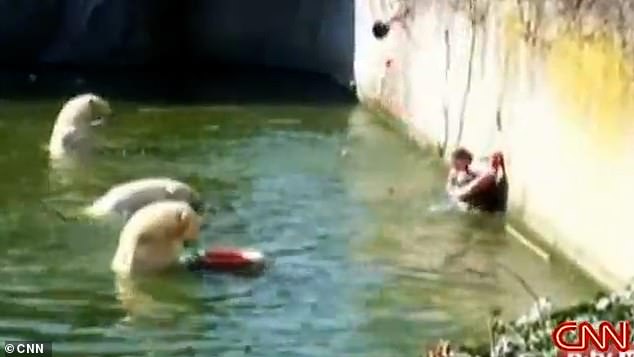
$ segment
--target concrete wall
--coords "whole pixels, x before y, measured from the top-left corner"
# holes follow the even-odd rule
[[[389,111],[404,124],[413,138],[423,143],[436,145],[446,153],[460,144],[483,156],[500,149],[506,157],[509,180],[510,221],[534,231],[545,243],[575,262],[598,280],[611,287],[620,287],[634,277],[634,235],[632,231],[634,195],[634,126],[630,70],[634,63],[626,59],[628,29],[614,25],[609,16],[621,18],[621,24],[628,24],[630,1],[613,1],[607,10],[591,1],[586,13],[568,8],[553,0],[526,1],[444,0],[356,0],[355,59],[354,67],[358,96],[365,102]],[[393,27],[387,38],[379,41],[371,35],[373,20],[387,18],[400,6],[407,6],[413,11],[404,23]]]
[[[267,2],[250,0],[23,0],[0,0],[0,66],[16,65],[26,67],[44,64],[87,66],[163,65],[184,67],[193,64],[208,65],[211,72],[214,64],[221,63],[275,66],[329,74],[345,85],[352,79],[354,5],[353,0],[338,1],[328,0],[276,0]]]

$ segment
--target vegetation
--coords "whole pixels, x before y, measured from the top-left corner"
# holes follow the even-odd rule
[[[601,293],[593,300],[563,309],[553,310],[550,301],[546,298],[539,298],[529,312],[516,320],[511,322],[502,321],[499,317],[499,311],[494,311],[488,322],[488,328],[490,332],[490,339],[489,343],[476,346],[462,346],[454,347],[447,341],[441,341],[433,348],[428,351],[426,357],[498,357],[533,356],[548,357],[557,355],[557,351],[551,340],[551,333],[555,326],[564,321],[588,321],[592,322],[609,321],[615,322],[625,320],[634,321],[634,285],[630,285],[625,290],[609,294]]]

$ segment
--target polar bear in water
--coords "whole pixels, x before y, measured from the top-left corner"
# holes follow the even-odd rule
[[[200,231],[201,218],[187,202],[166,200],[152,203],[138,210],[128,221],[123,228],[120,234],[118,247],[111,263],[111,269],[120,277],[146,273],[156,273],[164,271],[177,265],[179,257],[186,243],[196,241]]]
[[[67,101],[59,113],[53,128],[48,147],[49,155],[50,159],[61,159],[72,153],[82,153],[91,148],[92,127],[98,126],[104,123],[105,119],[113,114],[109,102],[95,94],[89,93],[76,96]]]
[[[90,206],[83,211],[87,216],[95,218],[102,218],[120,215],[127,219],[144,206],[159,200],[177,200],[187,202],[197,213],[202,214],[203,204],[198,193],[188,185],[179,181],[170,178],[162,177],[155,178],[146,178],[123,183],[115,186],[98,199]]]

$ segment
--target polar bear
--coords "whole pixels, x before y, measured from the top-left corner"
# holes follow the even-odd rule
[[[182,182],[166,177],[152,177],[127,182],[116,185],[86,208],[83,213],[88,216],[94,218],[101,218],[117,216],[122,216],[126,219],[133,215],[139,209],[153,202],[161,200],[178,200],[188,202],[197,213],[202,214],[203,204],[198,193],[188,185]]]
[[[139,274],[156,273],[167,270],[177,265],[179,257],[183,250],[185,244],[197,240],[200,230],[201,218],[191,207],[188,203],[182,201],[166,200],[152,203],[138,210],[127,222],[120,233],[118,247],[111,263],[111,269],[119,276],[131,276]]]
[[[91,145],[92,127],[98,126],[104,123],[107,117],[112,116],[112,111],[109,104],[106,100],[95,94],[89,93],[73,97],[65,103],[58,115],[52,131],[48,146],[49,156],[52,159],[61,159],[66,157],[71,153],[80,153],[89,149]]]

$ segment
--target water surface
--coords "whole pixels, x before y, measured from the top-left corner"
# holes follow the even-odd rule
[[[135,356],[418,356],[423,345],[438,338],[484,339],[488,310],[499,305],[509,318],[523,311],[532,302],[529,294],[502,266],[510,267],[540,294],[549,295],[558,303],[570,303],[592,293],[594,287],[570,268],[544,262],[504,233],[500,219],[432,209],[443,205],[444,168],[437,158],[407,142],[377,118],[350,102],[325,103],[278,100],[271,104],[254,101],[165,102],[116,96],[112,101],[118,118],[101,132],[102,151],[90,161],[68,168],[51,168],[43,151],[54,119],[65,95],[49,95],[30,99],[14,97],[0,101],[0,244],[0,339],[37,339],[54,341],[55,355],[90,356],[118,355]],[[156,175],[177,177],[194,185],[217,211],[202,234],[203,245],[235,245],[259,248],[275,261],[269,270],[260,277],[198,276],[187,273],[118,285],[108,269],[120,227],[115,224],[62,220],[56,212],[70,215],[118,182]]]

